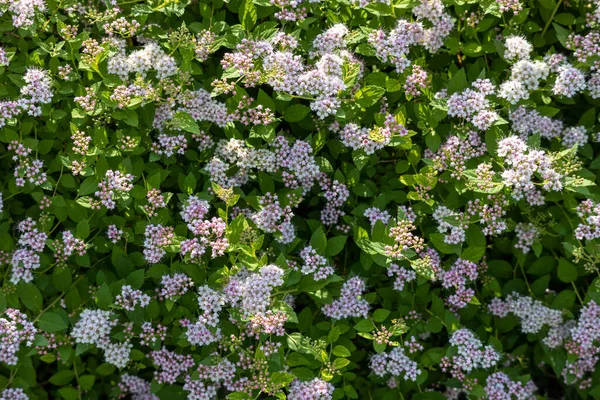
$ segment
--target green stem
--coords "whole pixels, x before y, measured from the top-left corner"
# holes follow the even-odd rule
[[[541,34],[541,37],[545,37],[544,36],[550,25],[559,8],[562,3],[563,0],[559,0],[554,9],[543,30]]]

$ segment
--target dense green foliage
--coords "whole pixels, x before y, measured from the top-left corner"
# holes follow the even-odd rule
[[[600,103],[600,5],[582,0],[393,0],[389,1],[189,0],[0,0],[0,277],[0,399],[100,399],[130,396],[134,399],[420,399],[467,398],[506,399],[600,397],[600,307],[600,216],[598,107]]]

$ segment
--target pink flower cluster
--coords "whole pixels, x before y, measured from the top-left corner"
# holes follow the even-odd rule
[[[40,254],[45,247],[45,243],[48,238],[47,234],[43,232],[39,232],[35,222],[30,218],[26,219],[17,225],[17,229],[21,234],[18,241],[18,247],[12,254],[10,262],[12,267],[11,283],[16,284],[21,281],[30,282],[33,280],[33,271],[39,268],[41,264]]]
[[[467,203],[466,214],[469,218],[477,220],[482,227],[482,232],[487,236],[499,235],[507,229],[507,225],[503,217],[505,216],[509,203],[503,194],[498,194],[496,195],[490,195],[484,200],[479,199],[471,200]]]
[[[350,193],[346,185],[336,180],[332,180],[324,173],[322,173],[319,178],[319,184],[323,192],[323,196],[326,200],[326,203],[321,212],[321,222],[327,226],[335,225],[341,217],[345,215],[345,213],[342,209],[350,194]]]
[[[416,381],[418,376],[423,372],[418,368],[418,364],[407,356],[403,347],[396,347],[387,353],[381,353],[373,355],[370,361],[370,370],[376,375],[380,377],[384,377],[388,374],[395,378],[401,377],[406,380]]]
[[[154,378],[160,385],[165,383],[170,384],[174,384],[178,377],[185,373],[194,366],[194,362],[190,354],[182,355],[184,354],[178,354],[163,347],[161,350],[152,351],[149,355],[157,369],[154,374]]]
[[[526,400],[534,400],[538,397],[534,394],[537,390],[536,386],[531,380],[524,384],[521,382],[511,380],[509,376],[503,372],[496,372],[488,376],[485,387],[486,399],[491,400],[507,400],[511,399]]]
[[[135,177],[130,174],[124,174],[119,171],[107,170],[105,174],[106,178],[101,181],[98,186],[99,190],[94,193],[98,200],[90,200],[91,208],[100,209],[100,204],[111,210],[116,207],[116,200],[124,198],[126,195],[133,187],[132,183]]]
[[[206,247],[211,247],[212,251],[211,256],[213,258],[224,255],[229,246],[229,242],[225,237],[226,223],[219,217],[214,217],[210,219],[205,219],[210,207],[207,201],[201,200],[195,196],[190,196],[184,205],[181,214],[188,227],[195,237],[181,242],[181,253],[184,257],[188,257],[192,262],[199,263],[202,255],[206,252]]]
[[[368,219],[373,229],[377,221],[381,221],[386,226],[391,218],[391,216],[387,210],[381,210],[375,207],[372,207],[365,210],[363,215]]]
[[[110,241],[114,244],[115,244],[122,239],[123,232],[120,228],[119,230],[116,225],[109,225],[107,231],[107,236]]]
[[[75,238],[71,231],[62,231],[62,241],[56,240],[53,243],[54,249],[54,256],[57,263],[64,262],[71,256],[75,253],[79,256],[82,256],[86,254],[86,243],[81,239]]]
[[[398,122],[392,114],[386,114],[383,127],[376,126],[370,129],[364,128],[352,123],[345,125],[339,132],[340,138],[343,144],[355,150],[363,149],[367,155],[372,154],[390,144],[391,141],[394,136],[402,137],[407,135],[408,131],[403,125]],[[336,125],[333,125],[329,128],[335,131],[338,130]]]
[[[546,154],[541,150],[535,150],[529,147],[523,140],[516,136],[510,136],[499,141],[497,151],[499,156],[503,158],[507,168],[501,174],[505,186],[512,188],[512,197],[517,200],[525,198],[530,205],[543,205],[545,201],[543,194],[536,186],[536,178],[542,181],[541,188],[546,191],[559,191],[563,189],[562,179],[562,175],[554,169],[551,157]]]
[[[550,140],[553,138],[560,136],[563,129],[563,125],[562,121],[543,116],[536,110],[529,110],[523,106],[519,106],[517,109],[509,113],[509,118],[511,122],[511,127],[513,131],[517,132],[522,139],[525,140],[532,134],[538,134],[542,137]]]
[[[144,247],[143,251],[144,257],[148,263],[153,264],[159,263],[162,258],[167,252],[164,248],[172,244],[175,237],[173,227],[165,227],[159,224],[156,225],[150,224],[146,226],[145,233]]]
[[[463,213],[454,211],[445,206],[439,205],[435,210],[432,216],[438,225],[438,232],[445,234],[444,241],[449,244],[461,244],[466,238],[466,230],[468,226]]]
[[[264,313],[258,313],[251,317],[248,327],[250,331],[254,332],[257,339],[260,339],[260,332],[269,335],[283,336],[285,333],[284,325],[288,318],[287,314],[285,312],[277,310],[277,311],[268,310]]]
[[[14,176],[16,179],[16,186],[23,187],[28,182],[34,185],[43,185],[47,180],[47,176],[45,172],[43,172],[43,161],[30,157],[32,150],[26,147],[22,144],[16,141],[12,141],[8,147],[8,151],[15,151],[15,156],[12,157],[13,161],[17,162],[14,172]]]
[[[442,0],[423,0],[412,10],[418,21],[413,22],[403,19],[398,20],[397,26],[388,35],[382,30],[375,30],[368,36],[368,41],[375,49],[377,57],[396,66],[396,71],[400,73],[410,65],[410,61],[407,57],[411,47],[418,45],[425,47],[430,52],[436,52],[443,44],[444,40],[449,34],[453,27],[451,16],[445,12]],[[432,27],[426,28],[422,20],[428,20]]]
[[[487,308],[491,314],[499,317],[503,317],[511,313],[518,317],[521,323],[521,328],[524,333],[537,333],[546,325],[550,327],[556,327],[561,325],[563,321],[562,313],[560,310],[552,309],[546,306],[540,301],[527,296],[522,296],[516,293],[507,296],[504,301],[499,298],[494,298]]]
[[[323,280],[334,273],[334,269],[329,263],[326,257],[319,255],[313,247],[309,245],[304,248],[299,254],[303,261],[303,264],[300,270],[303,275],[308,275],[312,274],[315,281]]]
[[[455,288],[455,293],[447,298],[447,301],[451,308],[457,309],[464,308],[471,300],[475,295],[475,291],[471,288],[467,288],[468,282],[473,282],[478,278],[479,274],[478,266],[472,262],[458,258],[454,263],[449,270],[440,272],[440,277],[442,281],[442,286],[446,289]]]
[[[413,250],[416,252],[420,252],[424,246],[424,239],[413,234],[412,231],[417,229],[409,214],[405,213],[406,217],[398,221],[396,225],[389,230],[389,235],[394,241],[394,245],[386,245],[385,248],[386,255],[391,258],[398,259],[402,259],[406,258],[406,254],[409,250]]]
[[[597,204],[590,200],[584,200],[576,208],[577,215],[582,219],[582,222],[578,224],[574,232],[575,237],[579,240],[593,240],[600,237],[600,204]]]
[[[4,311],[5,318],[0,318],[0,362],[10,365],[17,365],[18,360],[17,353],[23,341],[27,347],[32,346],[37,330],[32,322],[28,320],[26,315],[18,310],[9,308]]]
[[[490,102],[486,97],[495,94],[495,88],[491,81],[487,79],[478,79],[471,84],[472,88],[468,88],[461,92],[453,93],[447,101],[448,109],[448,116],[453,117],[462,118],[469,122],[479,130],[484,131],[490,128],[499,118],[498,114],[492,110]]]
[[[151,385],[147,382],[140,378],[129,374],[125,373],[121,375],[121,380],[118,385],[120,392],[118,398],[124,398],[131,393],[132,399],[143,400],[159,400],[159,398],[151,392]]]
[[[232,117],[228,112],[225,104],[218,102],[211,97],[210,93],[203,89],[198,89],[194,91],[186,90],[182,93],[177,95],[170,102],[161,104],[156,109],[153,125],[155,128],[162,131],[166,126],[167,122],[172,121],[175,116],[179,113],[187,113],[196,121],[209,121],[220,127],[224,127],[228,122],[232,121]]]
[[[0,5],[8,5],[8,10],[12,15],[13,26],[16,28],[21,28],[26,29],[32,26],[35,22],[36,16],[47,11],[47,6],[44,0],[0,0]]]
[[[414,281],[417,277],[415,272],[399,266],[397,264],[391,263],[387,270],[387,276],[395,278],[393,286],[395,290],[402,291],[406,283]]]
[[[366,318],[370,307],[367,301],[362,298],[362,293],[366,290],[366,286],[363,280],[358,277],[352,277],[345,282],[342,286],[340,297],[329,304],[324,305],[321,309],[326,316],[336,320],[352,317],[359,317]]]
[[[175,297],[179,297],[184,295],[190,288],[194,286],[193,281],[186,275],[182,273],[178,273],[171,275],[163,275],[161,279],[160,286],[157,290],[158,299],[161,300],[167,299],[170,300],[174,300]]]
[[[463,328],[453,332],[450,338],[449,343],[457,348],[457,354],[452,359],[452,372],[453,376],[460,380],[465,372],[470,372],[478,368],[487,369],[492,367],[500,361],[500,354],[490,345],[484,346],[480,340],[475,335],[472,331]]]
[[[332,384],[318,378],[315,378],[309,381],[303,381],[296,379],[290,384],[287,399],[292,400],[331,400],[335,389]]]
[[[266,311],[270,305],[272,290],[276,287],[280,286],[284,283],[283,278],[284,271],[275,265],[265,265],[256,273],[252,273],[244,270],[231,277],[229,281],[223,290],[228,302],[234,307],[239,309],[243,318],[248,318],[253,315]]]
[[[517,242],[514,247],[521,250],[525,254],[529,252],[531,248],[531,246],[539,240],[540,231],[536,225],[530,222],[531,223],[518,223],[515,227],[515,233],[517,238]]]
[[[417,65],[413,65],[411,74],[407,76],[407,78],[404,87],[406,94],[411,96],[416,97],[420,95],[421,90],[425,89],[429,87],[428,80],[428,74],[421,66]]]
[[[448,137],[445,143],[441,145],[435,153],[429,153],[426,155],[434,160],[434,166],[440,171],[449,170],[452,177],[460,181],[462,173],[467,169],[467,162],[472,159],[483,155],[486,151],[486,146],[477,132],[473,131],[469,131],[465,138],[455,135]]]
[[[250,216],[250,219],[256,224],[258,228],[268,233],[275,233],[277,241],[283,244],[290,244],[296,237],[295,228],[291,221],[294,215],[290,205],[281,208],[279,200],[274,194],[268,193],[259,199],[261,209]]]
[[[360,64],[352,54],[345,49],[346,45],[344,38],[349,31],[343,24],[338,24],[314,38],[311,57],[318,57],[314,66],[308,67],[304,65],[301,58],[289,50],[278,50],[273,47],[275,43],[264,41],[252,41],[244,39],[237,46],[235,52],[226,54],[222,61],[224,69],[236,70],[245,78],[244,82],[246,86],[253,86],[260,82],[265,82],[270,85],[276,90],[311,98],[310,108],[322,119],[335,114],[341,105],[339,94],[346,89],[343,78],[342,68],[344,64],[351,64],[360,70]]]
[[[121,293],[116,297],[115,304],[119,306],[128,311],[134,311],[137,306],[141,307],[145,307],[149,304],[151,299],[149,295],[145,294],[140,290],[135,290],[129,285],[124,285],[122,289]]]

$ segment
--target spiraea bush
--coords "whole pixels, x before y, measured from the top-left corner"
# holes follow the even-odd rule
[[[600,398],[600,191],[597,184],[600,167],[600,2],[575,0],[0,0],[0,399],[207,399],[475,399],[502,400]]]

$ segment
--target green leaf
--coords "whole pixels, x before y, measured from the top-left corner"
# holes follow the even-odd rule
[[[95,176],[91,176],[87,178],[80,184],[78,192],[78,196],[84,196],[96,192],[97,188],[98,188],[98,184]]]
[[[240,7],[239,13],[240,17],[240,21],[243,27],[247,31],[251,31],[256,23],[257,19],[257,11],[255,6],[252,0],[244,0]]]
[[[298,122],[304,119],[310,112],[310,108],[304,105],[300,104],[295,104],[290,106],[285,109],[283,117],[286,121],[291,122]]]
[[[140,289],[143,284],[145,276],[144,277],[145,273],[144,269],[139,269],[129,274],[126,279],[128,285],[129,285],[134,289]]]
[[[328,242],[322,226],[320,226],[312,235],[310,241],[310,246],[312,246],[318,254],[324,254],[327,248]]]
[[[60,315],[51,312],[47,312],[42,314],[38,321],[38,326],[42,331],[52,333],[60,331],[66,329],[68,326]]]
[[[390,313],[390,311],[385,309],[377,309],[373,314],[373,320],[376,322],[380,323],[385,321],[388,317]]]
[[[335,356],[340,357],[350,357],[351,353],[346,347],[339,345],[338,345],[333,348],[332,352]]]
[[[350,362],[348,359],[344,358],[336,358],[333,363],[334,368],[339,370],[340,369],[341,369],[348,365]]]
[[[64,387],[59,389],[58,391],[61,397],[65,399],[66,400],[75,400],[79,399],[79,391],[74,388],[70,386],[68,387]]]
[[[467,88],[468,84],[465,70],[463,68],[456,72],[449,80],[447,90],[448,94],[452,94],[456,92],[460,92]]]
[[[196,134],[200,134],[200,130],[197,123],[189,113],[183,112],[177,112],[173,118],[170,123],[174,129],[180,130]]]
[[[43,298],[41,293],[37,287],[32,283],[23,283],[19,285],[17,290],[23,304],[30,310],[38,314],[42,309],[43,302]]]
[[[560,280],[564,282],[572,282],[576,280],[578,276],[577,270],[575,266],[564,258],[560,258],[558,263],[558,267],[557,274]]]
[[[329,331],[328,336],[328,343],[334,343],[339,339],[340,335],[340,328],[337,326],[335,326]]]
[[[371,321],[367,319],[364,319],[355,324],[354,329],[359,332],[372,332],[375,327]]]
[[[72,370],[62,370],[53,375],[49,380],[53,385],[58,386],[63,386],[70,382],[75,376]]]
[[[460,256],[461,258],[469,261],[476,262],[480,261],[483,256],[484,256],[486,247],[482,246],[471,246],[466,249],[462,252]]]
[[[355,96],[356,103],[362,107],[369,107],[375,104],[385,93],[385,89],[381,87],[373,85],[368,85],[358,90]]]
[[[556,32],[557,39],[558,39],[561,44],[564,48],[568,48],[567,46],[568,38],[570,34],[570,31],[555,23],[552,23],[553,26]]]
[[[325,253],[326,256],[330,257],[334,256],[338,254],[343,250],[346,243],[347,237],[345,236],[337,236],[327,240],[327,245]]]
[[[107,310],[113,302],[113,297],[109,287],[105,282],[99,289],[96,294],[96,304],[100,309]]]

